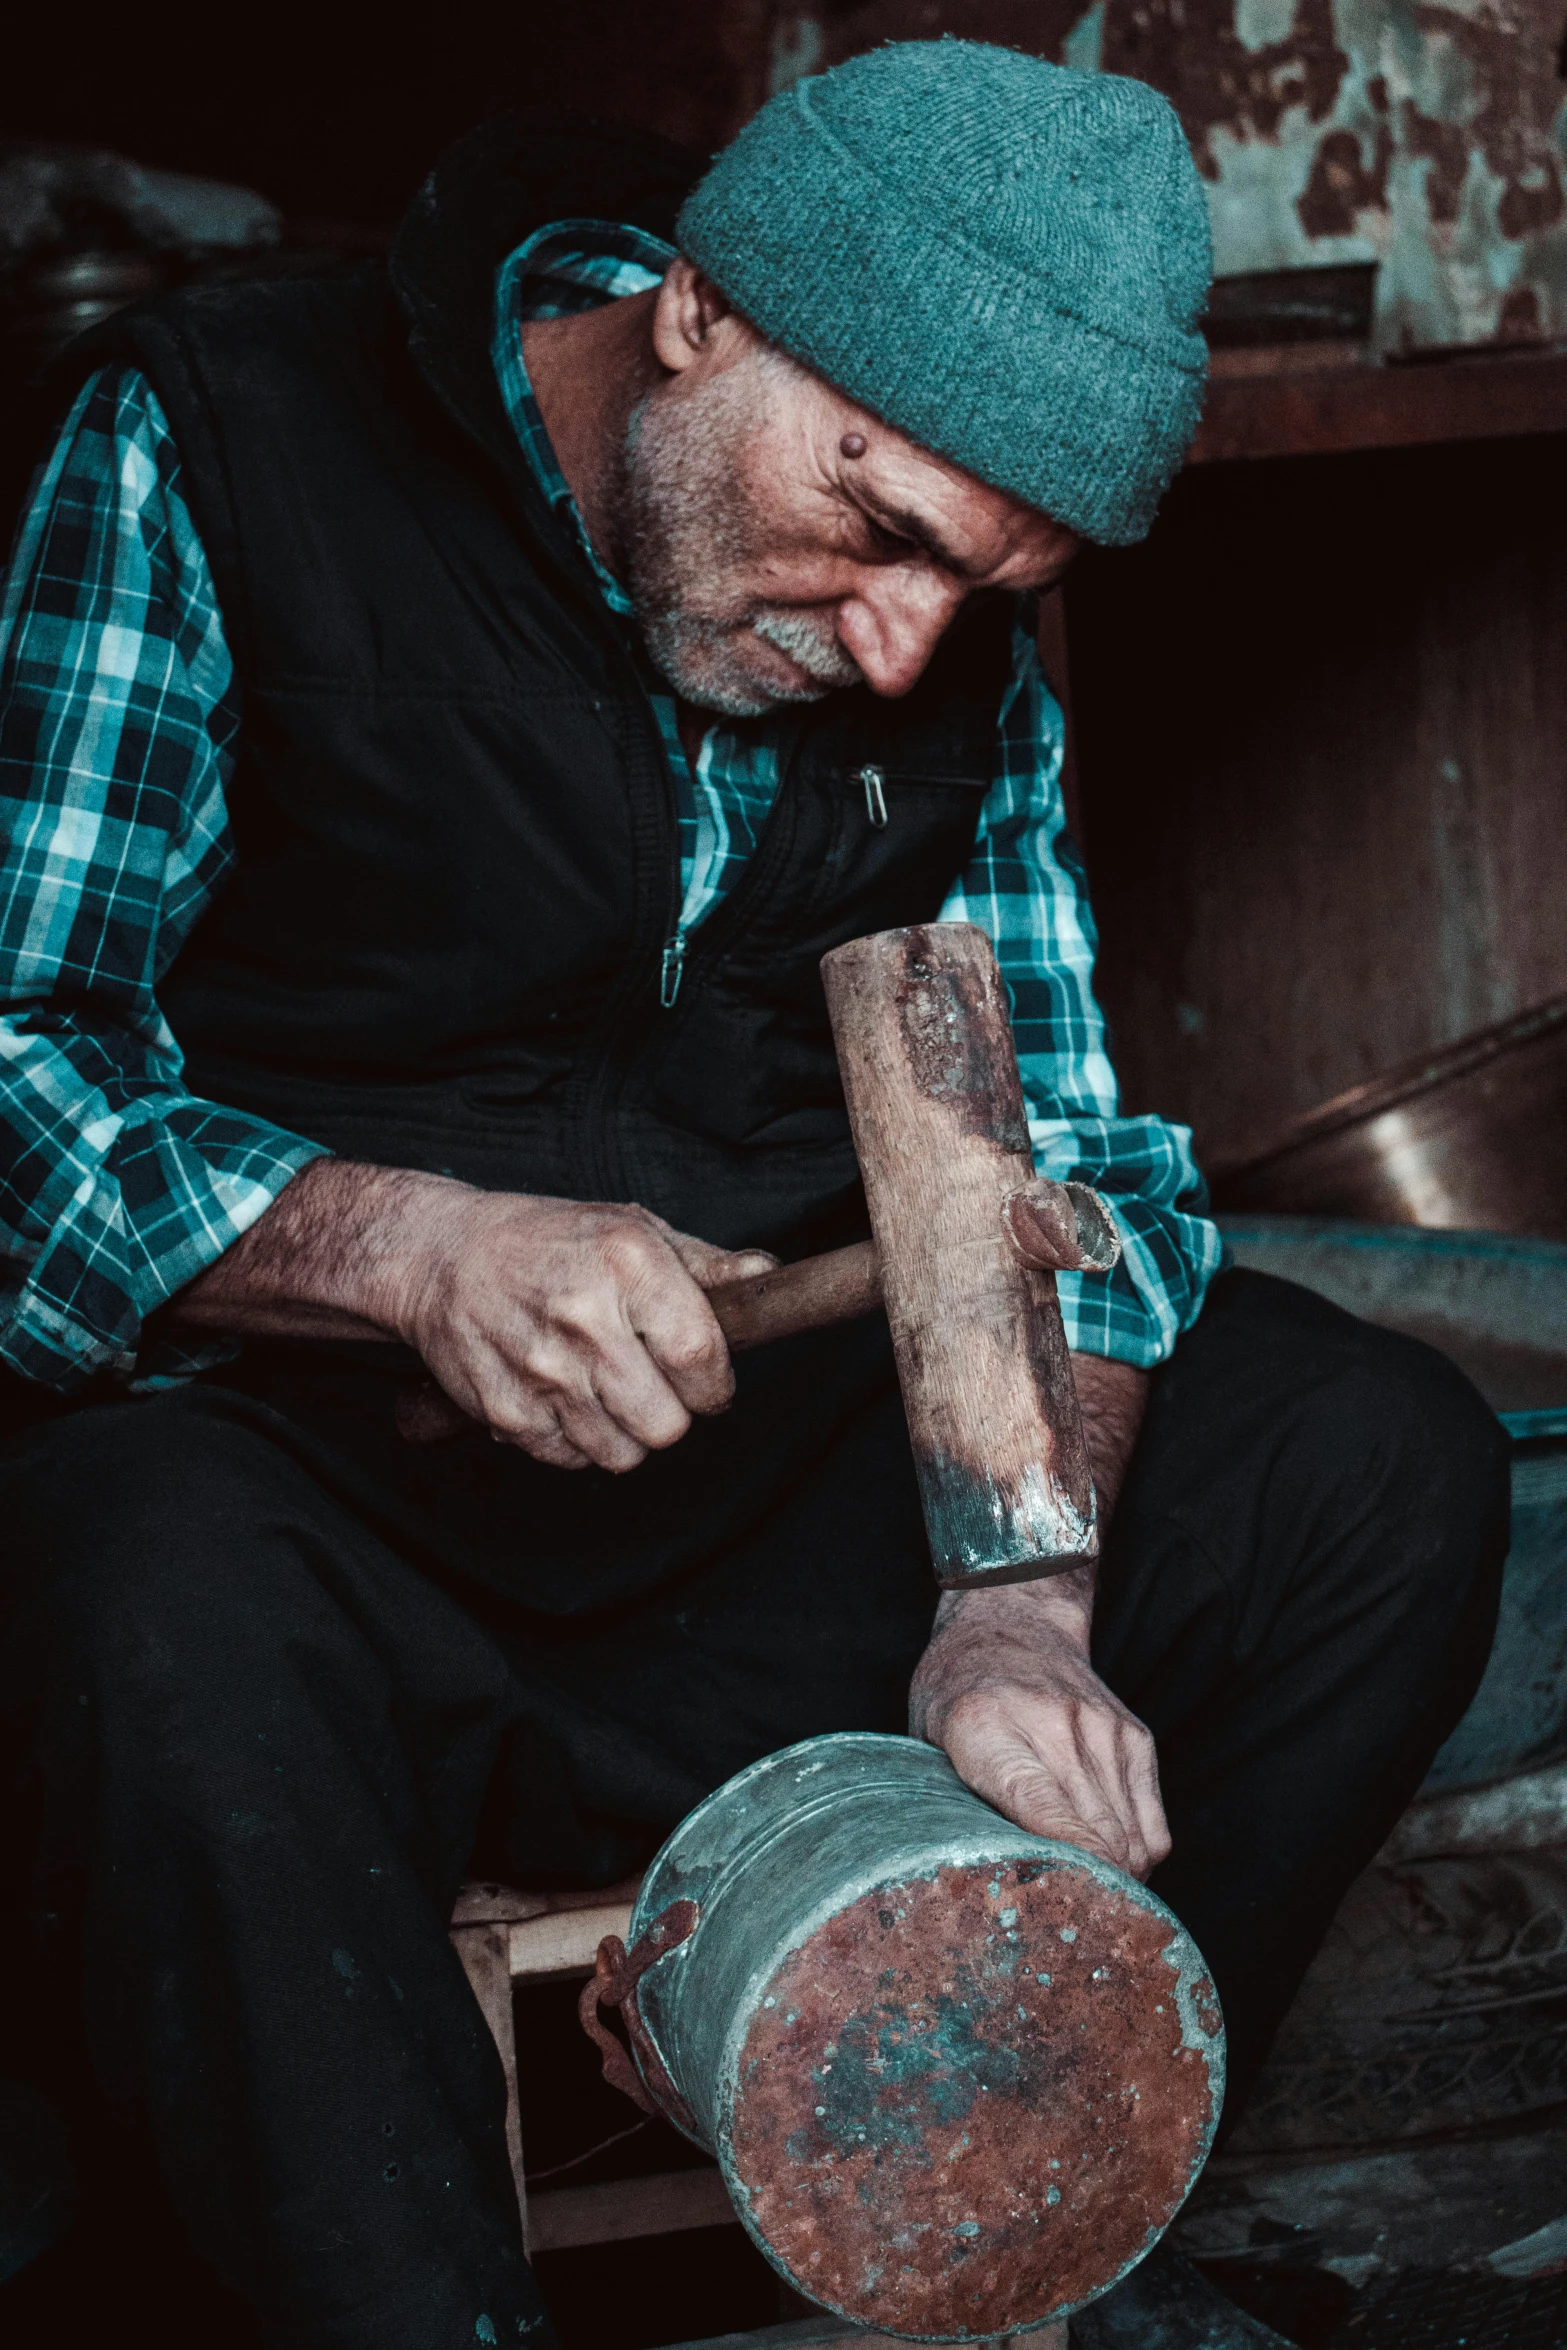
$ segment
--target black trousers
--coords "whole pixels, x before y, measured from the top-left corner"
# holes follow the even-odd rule
[[[681,1813],[733,1770],[786,1742],[839,1727],[896,1730],[935,1603],[884,1331],[870,1323],[748,1357],[736,1410],[624,1480],[546,1471],[476,1436],[415,1456],[392,1431],[399,1362],[283,1348],[188,1390],[65,1413],[13,1436],[0,1457],[5,1643],[0,1705],[1,1944],[18,1979],[3,1987],[0,2062],[69,2086],[80,2126],[135,2120],[196,2250],[259,2313],[267,2340],[318,2350],[449,2350],[549,2337],[520,2245],[503,2142],[501,2072],[444,1930],[459,1880],[474,1870],[543,1883],[606,1881],[640,1864]],[[1209,1958],[1227,2014],[1235,2111],[1342,1893],[1382,1840],[1477,1685],[1490,1641],[1507,1526],[1506,1439],[1470,1386],[1443,1358],[1263,1275],[1229,1272],[1162,1372],[1106,1551],[1094,1632],[1099,1670],[1156,1733],[1175,1850],[1156,1881]]]

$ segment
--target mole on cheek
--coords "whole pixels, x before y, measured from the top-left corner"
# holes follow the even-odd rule
[[[864,455],[867,445],[865,436],[855,431],[842,436],[840,443],[841,452],[846,458],[856,459]]]

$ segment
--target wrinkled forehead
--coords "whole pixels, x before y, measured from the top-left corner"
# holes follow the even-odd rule
[[[867,449],[861,463],[864,479],[876,492],[952,519],[961,518],[967,533],[1013,546],[1037,540],[1041,546],[1059,534],[1060,526],[1038,510],[886,426],[879,426],[874,435],[867,435]]]
[[[844,394],[825,379],[759,337],[756,356],[769,376],[780,419],[816,464],[826,464],[851,496],[886,512],[930,520],[944,538],[958,537],[977,560],[1048,552],[1060,545],[1062,524],[919,443]]]

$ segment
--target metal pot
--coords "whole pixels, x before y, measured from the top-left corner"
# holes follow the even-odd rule
[[[740,2219],[765,2255],[795,2288],[844,2318],[916,2340],[971,2342],[1043,2326],[1103,2292],[1149,2250],[1176,2214],[1208,2154],[1223,2095],[1223,2037],[1217,2003],[1197,1948],[1169,1910],[1143,1886],[1079,1849],[1026,1834],[971,1794],[939,1751],[908,1738],[847,1733],[810,1740],[752,1766],[710,1797],[669,1837],[642,1884],[626,1954],[607,1944],[586,2001],[617,1999],[650,2100],[717,2159]]]
[[[1347,1091],[1294,1121],[1263,1153],[1211,1169],[1214,1200],[1223,1209],[1322,1215],[1389,1223],[1511,1232],[1567,1240],[1567,995]]]

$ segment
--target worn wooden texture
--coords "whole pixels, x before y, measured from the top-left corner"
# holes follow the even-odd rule
[[[1052,1274],[1025,1269],[1004,1237],[1001,1210],[1009,1193],[1034,1179],[1025,1112],[1001,978],[987,937],[972,925],[938,924],[878,934],[834,950],[822,964],[843,1082],[881,1264],[883,1288],[937,1576],[946,1586],[1032,1578],[1097,1555],[1094,1494]]]
[[[1237,355],[1252,364],[1215,367],[1200,427],[1187,463],[1353,451],[1557,433],[1567,429],[1567,355],[1535,351],[1501,353],[1416,365],[1367,365],[1340,356],[1338,365],[1316,366],[1311,345]]]
[[[868,1313],[881,1304],[881,1281],[873,1244],[860,1243],[817,1257],[781,1266],[774,1271],[709,1289],[707,1298],[732,1353],[807,1330],[824,1327]]]
[[[582,2187],[551,2189],[532,2197],[530,2216],[530,2247],[537,2253],[739,2223],[723,2180],[716,2167],[701,2167],[611,2181]]]
[[[1567,894],[1557,884],[1567,806],[1567,441],[1561,439],[1204,468],[1179,480],[1146,547],[1082,560],[1067,592],[1087,858],[1102,943],[1097,973],[1128,1104],[1190,1121],[1205,1156],[1249,1157],[1300,1113],[1403,1062],[1567,990]]]
[[[709,1289],[707,1296],[732,1354],[876,1311],[882,1302],[881,1274],[874,1243],[864,1242]],[[1004,1201],[998,1225],[1014,1231],[1026,1256],[1052,1252],[1060,1269],[1110,1270],[1119,1254],[1119,1241],[1105,1204],[1087,1186],[1033,1180]],[[468,1425],[466,1415],[432,1382],[426,1381],[399,1401],[398,1426],[406,1440],[417,1443],[440,1441]]]
[[[522,2226],[525,2250],[529,2247],[529,2217],[521,2138],[510,1944],[511,1926],[503,1919],[478,1924],[454,1925],[450,1936],[500,2056],[507,2089],[505,2136]]]
[[[460,1891],[450,1922],[453,1931],[464,1928],[498,1924],[510,1925],[542,1917],[551,1909],[551,1897],[541,1893],[524,1893],[492,1881],[466,1883]]]
[[[602,1936],[627,1932],[636,1886],[630,1882],[586,1895],[529,1893],[491,1882],[472,1882],[461,1888],[451,1921],[450,1936],[500,2056],[507,2089],[506,2140],[525,2244],[529,2251],[552,2248],[555,2242],[600,2240],[580,2235],[533,2238],[521,2140],[518,2060],[512,1992],[514,1983],[591,1972]],[[551,2214],[551,2226],[587,2224],[583,2213],[570,2224],[558,2209]],[[641,2227],[611,2226],[612,2235],[644,2232]],[[675,2225],[707,2224],[676,2220]]]
[[[554,1912],[516,1924],[510,1930],[509,1950],[512,1976],[520,1981],[583,1975],[592,1970],[600,1942],[608,1934],[624,1935],[630,1923],[630,1900],[613,1899],[565,1912]]]

